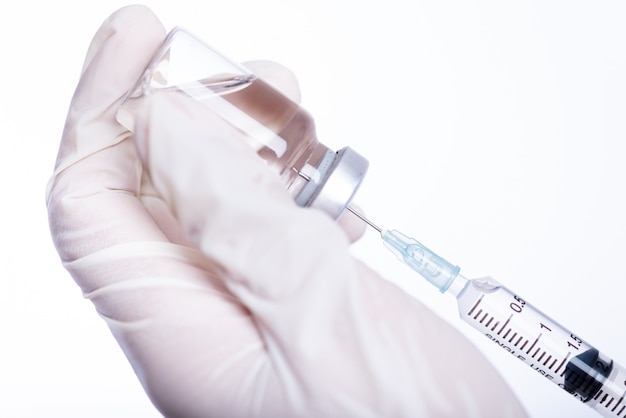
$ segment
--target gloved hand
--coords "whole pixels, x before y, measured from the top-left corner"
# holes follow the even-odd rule
[[[295,206],[276,177],[247,145],[239,133],[186,97],[174,94],[148,98],[139,110],[135,136],[116,123],[115,114],[120,100],[133,84],[164,37],[164,29],[156,17],[145,7],[133,6],[118,11],[107,20],[94,37],[68,116],[54,174],[49,184],[47,200],[51,232],[64,265],[110,327],[154,404],[165,416],[366,417],[512,417],[525,416],[521,406],[490,364],[455,330],[409,296],[350,256],[348,235],[324,213]],[[297,99],[297,86],[287,71],[273,64],[257,64],[255,71]]]

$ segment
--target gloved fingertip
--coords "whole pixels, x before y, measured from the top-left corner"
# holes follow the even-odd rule
[[[242,154],[253,154],[250,146],[242,139],[238,130],[210,111],[203,104],[184,95],[172,92],[157,92],[143,98],[135,110],[135,132],[134,139],[138,153],[145,166],[149,169],[150,161],[153,156],[152,147],[158,147],[162,149],[177,149],[176,153],[192,158],[208,153],[208,148],[213,140],[224,144]]]
[[[291,100],[299,104],[301,100],[301,95],[299,85],[296,77],[294,73],[286,67],[273,61],[263,60],[256,60],[244,63],[245,67],[251,70],[253,73],[267,82],[282,93]]]
[[[162,148],[167,148],[166,153],[172,153],[169,149],[176,141],[164,140],[162,138],[175,138],[177,134],[188,138],[185,131],[193,120],[186,108],[185,103],[180,101],[178,95],[155,94],[143,98],[135,109],[134,121],[135,125],[133,138],[137,152],[145,170],[151,171],[152,160],[153,156],[151,151],[152,145]]]
[[[173,207],[192,196],[197,207],[174,211],[178,213],[188,212],[200,217],[195,211],[203,211],[211,204],[198,202],[219,199],[232,200],[236,195],[233,190],[250,190],[274,195],[279,192],[287,196],[278,176],[270,170],[250,146],[241,132],[217,115],[208,110],[206,106],[184,95],[172,92],[157,92],[143,99],[136,111],[134,142],[143,166],[149,173],[160,196]]]
[[[340,227],[344,232],[351,243],[353,243],[360,239],[364,235],[366,228],[365,223],[350,211],[346,209],[337,222]],[[361,213],[360,209],[356,209],[360,212]]]
[[[130,39],[148,39],[152,45],[159,45],[165,36],[165,29],[159,19],[148,7],[141,5],[131,5],[119,9],[109,16],[102,24],[94,36],[87,53],[81,74],[84,74],[103,47],[112,36],[124,32],[126,37]]]
[[[112,14],[100,27],[92,41],[86,57],[82,75],[74,94],[66,122],[55,168],[56,173],[61,172],[83,158],[124,140],[129,135],[115,118],[119,102],[133,86],[153,54],[162,43],[165,37],[165,29],[156,16],[146,6],[128,6]]]

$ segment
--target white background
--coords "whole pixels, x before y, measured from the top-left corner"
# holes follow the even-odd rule
[[[626,7],[623,1],[401,1],[282,0],[194,1],[147,1],[168,27],[182,24],[236,60],[270,58],[291,67],[301,80],[304,106],[315,116],[321,141],[336,149],[348,144],[369,158],[372,166],[356,201],[376,223],[408,233],[462,267],[468,277],[490,274],[618,362],[626,366],[626,323],[624,318],[626,215],[626,142]],[[2,194],[0,244],[0,417],[157,417],[110,333],[61,266],[49,237],[44,199],[45,184],[52,170],[66,111],[91,37],[102,21],[123,3],[118,1],[64,2],[13,2],[0,13],[0,73],[3,87],[0,96],[0,190]],[[504,352],[458,319],[453,298],[440,294],[400,264],[381,245],[375,233],[368,233],[353,251],[390,279],[397,281],[468,335],[491,358],[533,417],[594,417],[595,413]]]

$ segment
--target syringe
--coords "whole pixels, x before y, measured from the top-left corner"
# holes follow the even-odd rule
[[[541,312],[516,294],[490,278],[470,280],[459,274],[460,268],[440,257],[419,242],[395,230],[383,230],[349,206],[349,210],[380,233],[385,245],[402,261],[444,293],[448,293],[456,297],[460,317],[509,353],[524,362],[539,373],[605,417],[626,417],[626,369]]]

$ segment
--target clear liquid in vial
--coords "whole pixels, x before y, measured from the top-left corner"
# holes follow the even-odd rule
[[[132,131],[134,127],[134,114],[142,98],[154,91],[171,91],[182,92],[207,106],[212,111],[242,132],[251,146],[283,180],[288,190],[294,197],[306,182],[298,173],[305,165],[316,167],[329,149],[318,142],[313,119],[307,111],[261,79],[249,76],[234,76],[216,77],[182,85],[163,87],[142,86],[141,90],[129,96],[118,113],[118,120]]]
[[[282,176],[293,194],[294,183],[303,182],[294,169],[300,171],[306,171],[303,167],[308,164],[309,168],[315,168],[328,151],[328,148],[318,142],[313,119],[310,114],[299,105],[286,97],[263,80],[257,78],[244,88],[222,96],[227,101],[245,114],[258,122],[269,131],[264,134],[257,132],[259,143],[258,153],[278,174]]]

